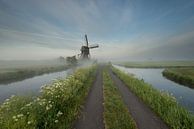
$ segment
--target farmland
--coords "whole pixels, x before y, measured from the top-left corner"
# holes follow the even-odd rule
[[[169,69],[165,69],[163,72],[163,76],[167,78],[168,79],[181,84],[185,85],[189,87],[194,88],[194,68],[171,68]]]
[[[135,61],[137,62],[133,61],[135,62],[115,62],[115,64],[116,64],[127,67],[132,68],[172,68],[187,67],[193,67],[194,65],[194,61]]]
[[[55,72],[65,70],[70,67],[68,66],[63,63],[58,62],[54,60],[55,61],[49,60],[51,61],[25,61],[21,62],[17,61],[0,61],[0,84],[4,84],[13,82],[18,81],[24,80],[24,79],[33,77],[38,75],[42,75],[42,74]]]

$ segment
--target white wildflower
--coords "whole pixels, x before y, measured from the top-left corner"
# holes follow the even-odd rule
[[[17,117],[19,118],[25,116],[22,114],[18,114]]]
[[[29,104],[26,104],[27,108],[28,107],[32,105],[31,101]]]
[[[27,123],[28,125],[32,124],[32,121],[28,121]]]
[[[57,123],[60,121],[56,120],[53,122]]]
[[[16,95],[11,95],[10,99],[11,98],[14,98],[15,96]]]
[[[39,101],[40,101],[40,98],[38,96],[36,100]]]
[[[51,108],[48,106],[46,106],[46,110],[49,110]]]
[[[63,114],[60,110],[57,114],[57,117],[61,116]]]

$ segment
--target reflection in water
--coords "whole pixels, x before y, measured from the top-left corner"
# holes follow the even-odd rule
[[[66,70],[66,71],[51,73],[38,76],[21,81],[13,83],[8,84],[4,84],[0,85],[0,102],[2,103],[5,99],[10,97],[12,95],[38,95],[39,93],[40,87],[43,85],[51,83],[54,79],[65,78],[69,72],[70,74],[72,70]]]
[[[163,90],[168,91],[168,92],[173,94],[173,95],[181,105],[182,105],[190,111],[194,113],[194,89],[191,89],[182,85],[176,83],[172,81],[168,80],[162,76],[162,71],[165,69],[153,69],[131,68],[127,68],[119,66],[114,65],[115,67],[121,69],[119,70],[125,71],[125,72],[134,74],[137,78],[142,79],[146,82],[153,85],[153,87],[158,88],[156,89]]]

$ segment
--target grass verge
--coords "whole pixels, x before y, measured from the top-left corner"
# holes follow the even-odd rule
[[[42,87],[40,96],[36,98],[32,98],[24,97],[13,96],[5,101],[0,107],[0,128],[5,129],[55,129],[59,128],[68,129],[72,127],[72,122],[76,119],[82,105],[92,83],[95,75],[96,67],[92,67],[90,68],[80,69],[76,71],[73,75],[64,80],[56,80],[53,84]]]
[[[169,127],[173,129],[194,129],[194,116],[190,114],[187,110],[182,107],[177,103],[176,99],[167,93],[165,92],[161,92],[155,89],[150,85],[131,76],[113,67],[112,68],[113,72],[126,84],[131,91],[132,91],[148,105],[154,112],[158,114],[159,117],[165,122],[166,122]]]
[[[104,104],[104,110],[105,128],[108,129],[137,129],[136,125],[134,121],[130,115],[128,110],[123,101],[122,102],[122,98],[118,90],[114,85],[112,80],[111,80],[110,76],[107,72],[103,72],[103,86]]]
[[[194,68],[181,68],[177,69],[179,68],[175,69],[175,68],[173,69],[166,69],[162,72],[163,76],[167,78],[168,79],[180,84],[187,86],[191,88],[194,88]]]

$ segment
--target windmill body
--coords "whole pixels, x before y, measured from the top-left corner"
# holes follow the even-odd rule
[[[85,37],[86,45],[81,47],[81,59],[88,59],[86,60],[90,59],[90,49],[97,48],[100,46],[97,44],[89,46],[87,35],[85,35]]]

